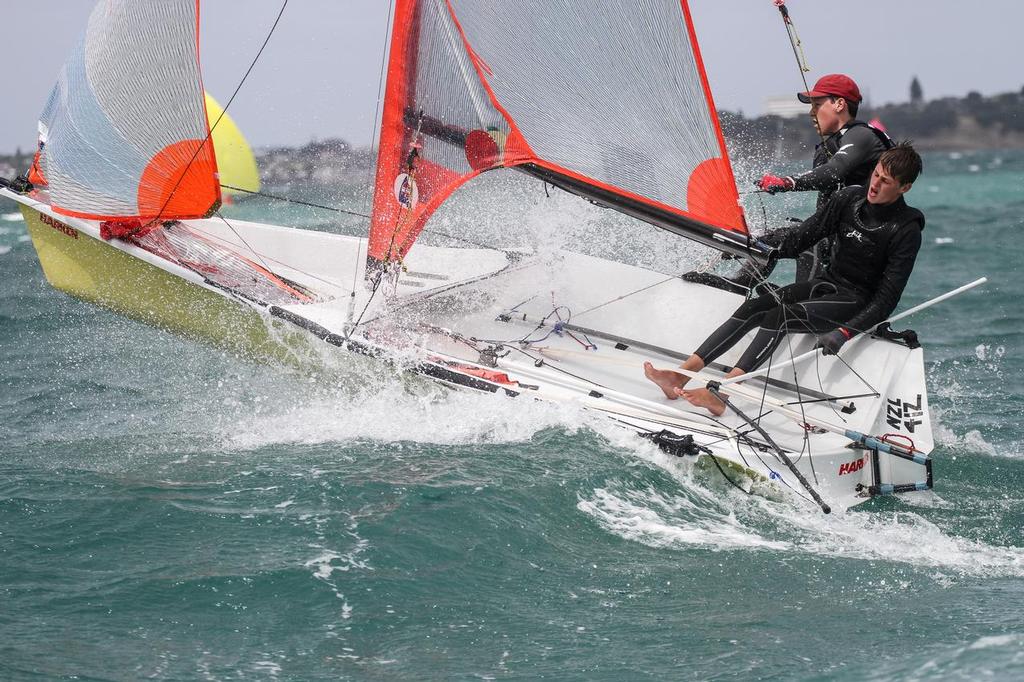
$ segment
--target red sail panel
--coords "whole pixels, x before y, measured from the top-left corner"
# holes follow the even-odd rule
[[[421,47],[435,36],[422,36],[424,28],[432,28],[430,9],[417,0],[397,0],[395,10],[382,121],[368,251],[369,259],[385,262],[402,259],[412,245],[430,215],[457,187],[480,172],[470,166],[460,167],[455,164],[446,164],[431,153],[431,148],[446,143],[435,138],[439,135],[453,136],[457,144],[465,145],[465,131],[447,128],[441,120],[419,105],[424,92],[416,87],[422,78],[418,68],[430,55],[420,55]]]
[[[720,155],[702,162],[690,177],[687,190],[687,204],[693,216],[707,223],[746,235],[748,231],[744,215],[740,203],[734,175],[711,90],[688,4],[688,0],[680,0],[690,45],[693,51],[698,76],[706,98],[708,114],[716,135]]]
[[[391,44],[369,248],[373,261],[402,259],[432,212],[461,184],[487,169],[530,164],[576,185],[622,201],[611,206],[640,217],[639,206],[710,229],[744,236],[747,232],[734,179],[685,0],[644,0],[640,7],[577,0],[482,3],[471,0],[432,1],[398,0]]]

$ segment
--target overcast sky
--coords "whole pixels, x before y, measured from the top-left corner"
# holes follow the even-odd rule
[[[787,0],[811,69],[810,81],[827,72],[847,72],[857,80],[870,104],[906,101],[911,76],[918,75],[926,98],[961,96],[974,89],[984,94],[1021,90],[1024,85],[1024,50],[1019,32],[1024,24],[1024,3],[1020,0],[842,0]],[[300,145],[315,138],[342,137],[361,145],[371,138],[388,7],[388,0],[291,0],[268,48],[229,111],[255,146]],[[788,95],[801,88],[793,54],[778,13],[771,0],[689,0],[717,106],[751,115],[762,113],[766,98]],[[0,153],[34,145],[36,119],[70,48],[79,37],[94,0],[3,1],[4,68],[0,74]],[[281,5],[281,0],[210,0],[202,5],[202,59],[206,89],[224,104],[260,46]]]

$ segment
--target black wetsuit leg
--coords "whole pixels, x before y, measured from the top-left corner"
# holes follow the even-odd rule
[[[833,329],[854,315],[864,304],[863,299],[854,293],[839,289],[833,283],[821,280],[811,280],[782,287],[775,292],[745,301],[728,320],[707,338],[695,352],[706,364],[711,363],[730,348],[755,326],[761,327],[753,342],[736,366],[749,371],[760,365],[779,345],[787,332],[820,332]]]
[[[818,279],[794,285],[791,294],[807,292],[808,296],[804,300],[785,301],[761,317],[759,329],[753,341],[734,366],[746,372],[754,370],[770,358],[788,333],[821,333],[835,329],[851,318],[865,306],[865,299],[854,292],[839,288],[835,284]]]
[[[773,293],[769,293],[747,300],[736,309],[732,316],[708,337],[695,352],[706,364],[711,363],[739,341],[742,336],[761,323],[763,317],[782,303],[793,302],[809,298],[811,291],[805,282],[782,287]]]

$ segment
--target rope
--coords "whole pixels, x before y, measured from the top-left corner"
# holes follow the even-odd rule
[[[674,280],[679,279],[680,275],[673,275],[663,280],[659,281],[636,290],[622,295],[616,298],[604,302],[576,314],[576,318],[593,311],[616,302],[620,301],[637,294]]]
[[[274,200],[308,206],[323,209],[334,212],[365,218],[370,218],[369,214],[362,213],[339,208],[276,195],[266,193],[232,186],[221,183],[220,187]]]

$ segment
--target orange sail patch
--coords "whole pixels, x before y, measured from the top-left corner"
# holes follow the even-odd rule
[[[738,202],[738,196],[730,166],[723,158],[718,157],[704,160],[695,168],[689,179],[687,189],[687,212],[699,220],[721,228],[743,233],[747,232],[743,212]]]
[[[147,165],[141,177],[138,190],[138,205],[139,215],[148,219],[158,218],[162,220],[198,218],[207,216],[219,206],[220,192],[212,143],[201,140],[189,139],[169,145],[156,154]]]

